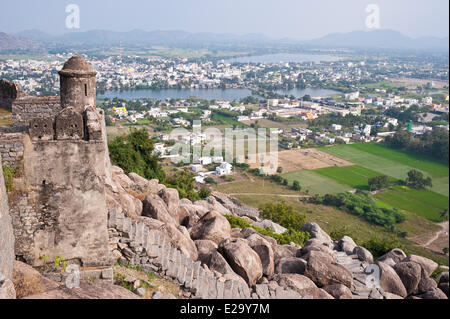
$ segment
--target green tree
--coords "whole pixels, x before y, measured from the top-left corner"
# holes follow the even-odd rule
[[[406,185],[417,189],[423,189],[427,187],[432,187],[432,181],[431,177],[429,177],[425,178],[422,172],[421,172],[417,170],[413,169],[408,172],[408,176],[405,181]]]
[[[148,132],[144,129],[131,129],[130,134],[125,137],[121,136],[116,137],[109,145],[109,151],[112,162],[123,169],[126,174],[133,172],[148,179],[159,179],[162,183],[165,179],[165,174],[158,161],[159,160],[158,156],[153,155],[154,147],[154,143],[150,138]]]
[[[297,181],[297,180],[293,182],[293,190],[298,191],[302,190],[301,189],[301,187],[299,181]]]
[[[384,175],[380,175],[369,179],[368,182],[369,188],[372,192],[372,190],[377,190],[385,188],[389,186],[389,180],[388,176]]]

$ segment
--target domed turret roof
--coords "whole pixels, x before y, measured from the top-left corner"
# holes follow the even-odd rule
[[[77,54],[73,56],[64,64],[64,65],[60,73],[65,74],[78,74],[95,75],[96,73],[94,69],[92,67],[84,58]]]

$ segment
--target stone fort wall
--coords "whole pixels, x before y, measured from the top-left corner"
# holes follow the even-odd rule
[[[22,167],[25,178],[17,180],[16,190],[11,200],[11,213],[16,241],[15,248],[18,258],[33,266],[43,266],[45,260],[55,260],[57,256],[62,256],[67,260],[85,266],[101,266],[110,265],[108,242],[105,184],[108,172],[105,158],[108,152],[106,143],[102,136],[104,121],[102,114],[98,112],[99,117],[87,119],[85,127],[81,114],[66,109],[61,112],[67,127],[58,132],[57,125],[52,126],[52,122],[58,123],[58,114],[55,119],[47,118],[50,123],[49,133],[30,128],[30,133],[23,136],[24,146]],[[75,119],[79,125],[77,128],[70,127]],[[31,120],[32,127],[35,120]],[[93,133],[100,133],[99,137]]]
[[[0,163],[3,163],[3,166],[7,166],[16,169],[20,169],[20,164],[23,158],[24,145],[23,144],[23,132],[7,132],[9,131],[2,132],[0,129],[0,156],[2,160]]]
[[[2,167],[0,166],[0,299],[7,298],[15,298],[15,291],[12,282],[12,278],[14,255],[14,239],[13,232],[9,210],[8,200],[5,187]],[[0,164],[1,162],[1,155],[0,157]]]
[[[12,104],[12,118],[14,125],[19,125],[23,124],[26,125],[33,119],[37,118],[52,117],[62,110],[59,96],[46,96],[42,97],[23,97],[15,100]]]

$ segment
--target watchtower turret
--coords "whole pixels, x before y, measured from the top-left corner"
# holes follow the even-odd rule
[[[65,63],[61,71],[59,71],[60,79],[60,85],[61,107],[64,108],[71,107],[76,111],[80,113],[84,111],[86,106],[96,106],[96,72],[88,62],[84,58],[79,55],[74,55]]]

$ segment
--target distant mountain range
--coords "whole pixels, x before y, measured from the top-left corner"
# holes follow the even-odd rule
[[[13,36],[2,32],[0,32],[0,52],[10,52],[33,51],[43,51],[44,47],[43,43],[26,38],[22,38]]]
[[[391,30],[375,30],[373,31],[356,31],[348,33],[334,33],[318,39],[307,41],[308,45],[327,47],[358,48],[398,49],[403,50],[414,50],[437,51],[449,51],[449,38],[423,37],[414,39],[406,36],[399,32]]]
[[[360,31],[330,34],[321,38],[307,41],[301,41],[290,39],[275,39],[259,34],[236,35],[232,34],[200,33],[193,33],[182,31],[144,31],[139,29],[126,32],[120,32],[101,30],[96,30],[81,32],[73,32],[57,36],[53,36],[38,30],[28,30],[12,35],[0,33],[0,51],[23,50],[35,50],[43,48],[62,48],[66,47],[75,48],[107,46],[111,45],[140,46],[162,45],[167,46],[200,47],[208,47],[212,45],[224,46],[257,47],[275,47],[279,44],[283,44],[307,47],[334,48],[406,50],[449,52],[449,38],[425,37],[414,39],[404,35],[399,32],[390,30]]]

